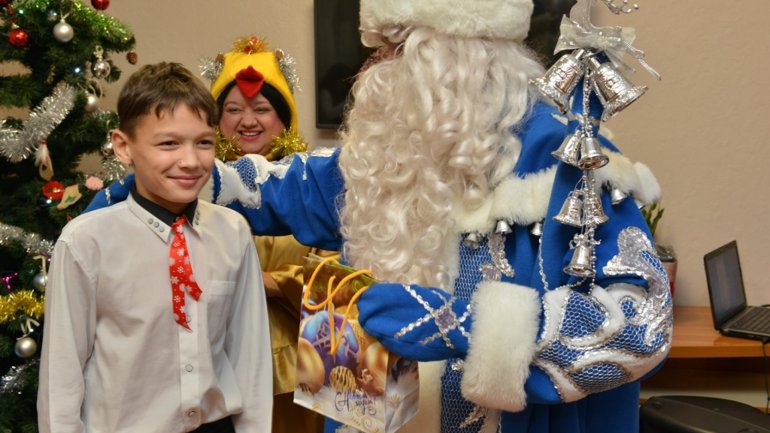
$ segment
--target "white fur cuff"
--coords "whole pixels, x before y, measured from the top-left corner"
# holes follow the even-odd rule
[[[470,401],[483,407],[499,409],[514,412],[522,410],[526,405],[526,395],[524,389],[524,384],[529,375],[529,367],[534,356],[539,325],[541,306],[538,294],[534,289],[520,285],[502,282],[482,282],[472,299],[473,309],[473,322],[470,349],[465,361],[465,370],[461,385],[463,396]]]
[[[429,27],[442,33],[467,37],[501,38],[521,41],[526,37],[529,30],[529,23],[533,8],[533,0],[362,0],[360,6],[360,23],[364,31],[372,30],[377,31],[388,25],[417,26]]]

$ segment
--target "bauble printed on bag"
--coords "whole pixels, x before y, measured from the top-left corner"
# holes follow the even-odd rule
[[[417,413],[419,394],[418,362],[405,359],[391,353],[372,337],[364,333],[357,320],[358,312],[355,303],[359,295],[375,281],[368,271],[357,271],[332,259],[309,255],[305,259],[304,270],[305,282],[297,357],[296,385],[293,402],[367,433],[389,433],[395,431]]]

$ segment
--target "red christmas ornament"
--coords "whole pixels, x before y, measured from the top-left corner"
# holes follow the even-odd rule
[[[101,11],[105,10],[109,7],[110,1],[111,0],[91,0],[91,3],[94,8]]]
[[[62,198],[64,193],[64,185],[57,181],[50,181],[43,185],[42,190],[42,194],[47,198],[54,200],[58,200]]]
[[[24,30],[20,28],[15,28],[10,31],[9,36],[9,41],[13,46],[21,48],[28,46],[29,37],[28,33]]]

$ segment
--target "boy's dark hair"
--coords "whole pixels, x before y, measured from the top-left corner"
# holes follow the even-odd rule
[[[145,65],[131,75],[121,90],[117,104],[118,113],[121,131],[132,137],[138,119],[154,110],[154,114],[159,117],[161,113],[167,110],[173,111],[178,104],[185,104],[200,117],[205,119],[208,125],[213,127],[218,118],[218,107],[208,90],[199,79],[181,64],[170,62],[161,62],[155,64]]]

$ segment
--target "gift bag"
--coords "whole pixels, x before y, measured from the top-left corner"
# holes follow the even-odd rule
[[[296,386],[294,394],[294,402],[366,433],[385,433],[394,432],[414,415],[418,407],[419,391],[418,362],[402,358],[388,351],[375,339],[364,333],[357,320],[356,299],[375,281],[369,271],[358,271],[340,264],[334,259],[308,255],[304,262],[305,282],[297,357]]]

